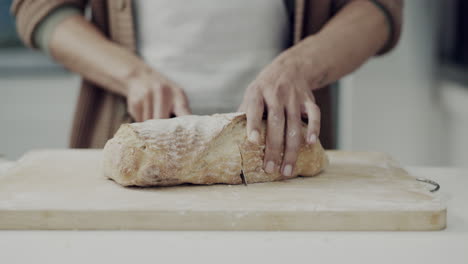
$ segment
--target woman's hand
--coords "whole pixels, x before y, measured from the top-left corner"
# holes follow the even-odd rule
[[[244,98],[239,110],[247,113],[247,131],[248,139],[255,143],[259,143],[259,133],[264,113],[267,115],[266,146],[264,158],[264,168],[267,173],[277,172],[279,168],[285,177],[292,176],[298,153],[301,144],[305,139],[308,144],[313,144],[317,141],[320,130],[320,110],[316,104],[312,91],[320,86],[326,75],[325,70],[320,61],[314,61],[313,57],[307,56],[298,49],[293,48],[284,52],[262,71],[254,82],[250,84],[246,91]],[[308,119],[307,135],[303,135],[301,127],[301,117]],[[311,63],[318,65],[312,71],[308,70]],[[303,59],[309,61],[304,64]]]
[[[49,49],[53,57],[68,68],[102,87],[127,98],[128,111],[136,121],[140,122],[148,119],[159,118],[168,118],[172,115],[179,116],[191,113],[186,95],[180,87],[152,69],[140,58],[131,51],[109,40],[92,24],[80,15],[72,15],[56,26],[49,42]]]
[[[149,68],[137,72],[128,78],[127,85],[127,103],[128,111],[137,122],[141,122],[150,119],[170,118],[171,115],[178,116],[191,114],[186,94],[180,87],[166,78]]]
[[[258,77],[247,89],[243,102],[239,110],[247,113],[247,131],[250,141],[259,141],[259,131],[263,113],[267,111],[267,128],[265,157],[264,161],[265,171],[269,173],[277,171],[280,165],[283,176],[289,176],[293,172],[298,150],[301,142],[305,136],[309,144],[314,143],[319,135],[320,125],[320,111],[314,101],[312,90],[333,82],[355,70],[370,57],[380,52],[388,50],[387,44],[394,45],[398,37],[389,30],[387,17],[380,7],[369,1],[352,1],[343,7],[318,33],[311,35],[277,57]],[[301,135],[300,129],[301,115],[307,115],[308,121],[307,135]],[[402,1],[393,6],[393,14],[401,14]],[[395,29],[399,32],[399,23]],[[284,157],[280,156],[284,149]]]

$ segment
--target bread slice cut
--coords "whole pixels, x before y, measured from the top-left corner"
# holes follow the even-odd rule
[[[267,174],[263,169],[263,159],[265,144],[265,122],[260,134],[261,144],[256,144],[247,140],[246,131],[246,117],[244,113],[230,113],[207,116],[190,115],[167,119],[149,120],[141,123],[123,124],[112,139],[107,142],[104,148],[103,167],[105,176],[124,186],[170,186],[188,183],[193,184],[241,184],[243,175],[246,182],[251,183],[275,181],[284,179],[280,173]],[[328,160],[321,144],[318,142],[312,145],[302,143],[298,156],[293,176],[314,176],[327,166]],[[303,128],[305,133],[305,124]]]

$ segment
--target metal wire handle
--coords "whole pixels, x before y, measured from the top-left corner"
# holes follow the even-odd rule
[[[428,183],[435,186],[435,188],[429,191],[431,192],[435,192],[439,190],[441,185],[436,182],[435,181],[423,178],[416,178],[417,181]]]

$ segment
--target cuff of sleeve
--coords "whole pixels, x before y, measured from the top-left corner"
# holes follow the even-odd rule
[[[48,54],[49,54],[49,42],[53,32],[56,26],[58,25],[70,16],[79,15],[81,14],[81,10],[74,6],[69,5],[65,5],[57,8],[47,15],[39,24],[33,33],[32,39],[33,41],[33,45],[37,47],[41,50]]]
[[[378,51],[377,55],[380,55],[385,53],[392,49],[396,44],[397,43],[399,38],[399,34],[400,34],[398,26],[392,13],[385,5],[378,0],[373,0],[369,1],[371,2],[380,10],[381,10],[385,17],[387,22],[389,33],[389,37],[387,41],[382,48]]]

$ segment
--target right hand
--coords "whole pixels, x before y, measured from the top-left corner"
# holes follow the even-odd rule
[[[146,68],[137,72],[128,78],[126,86],[127,86],[127,105],[128,111],[135,121],[140,122],[150,119],[170,118],[172,115],[177,116],[187,115],[191,114],[187,97],[183,89],[157,72],[150,68]]]

